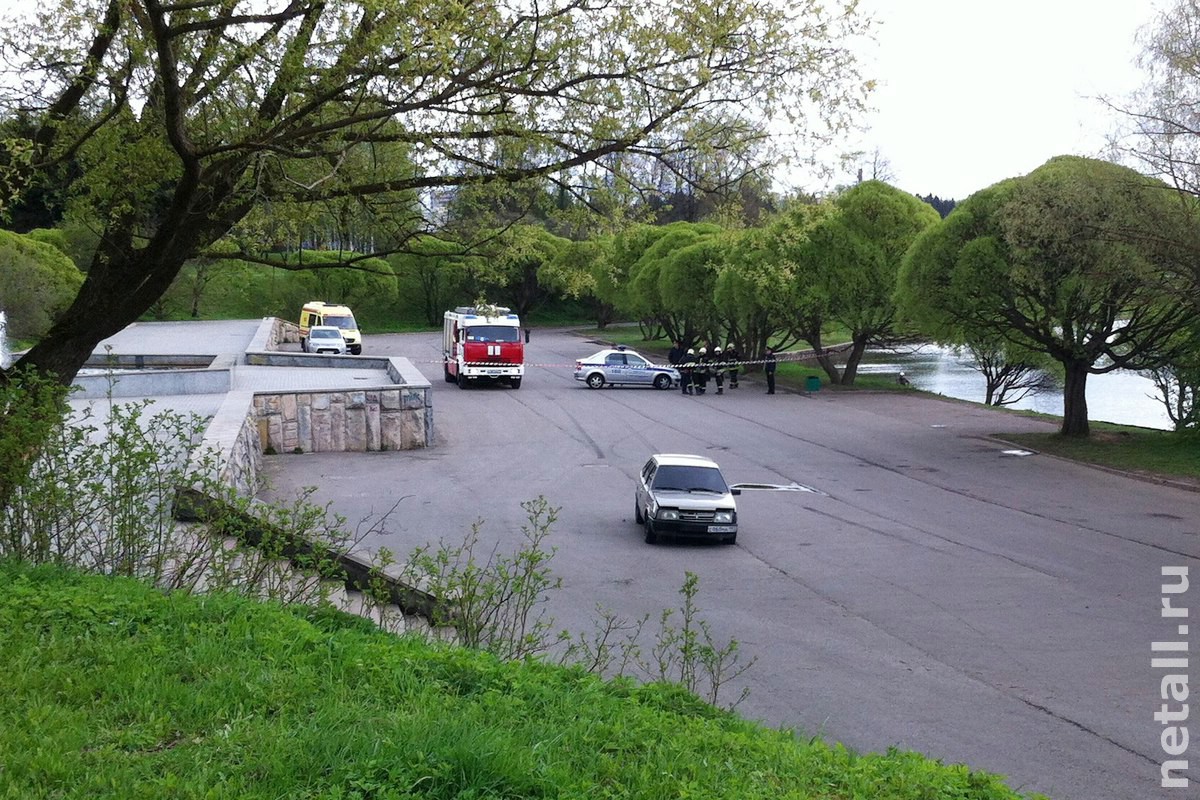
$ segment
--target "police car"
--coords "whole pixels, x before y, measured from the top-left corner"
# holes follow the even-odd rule
[[[678,385],[680,380],[679,372],[671,366],[655,364],[633,350],[622,346],[615,348],[602,350],[588,357],[577,360],[574,378],[585,383],[589,388],[598,389],[605,386],[634,385],[652,386],[658,389],[668,389]]]

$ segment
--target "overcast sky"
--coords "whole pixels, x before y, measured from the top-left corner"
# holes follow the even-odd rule
[[[869,126],[858,141],[845,141],[845,149],[876,150],[887,160],[892,184],[911,193],[959,200],[1002,179],[1027,173],[1058,154],[1099,155],[1113,120],[1095,96],[1123,97],[1142,83],[1144,74],[1132,63],[1139,50],[1134,37],[1169,0],[860,0],[862,9],[877,20],[875,43],[863,49],[863,74],[879,81],[871,102],[876,110],[864,122]],[[0,0],[3,13],[31,8],[37,0]],[[836,176],[835,183],[850,183],[854,175],[847,173]],[[807,183],[803,178],[791,178],[789,184]],[[820,186],[794,186],[815,191]]]
[[[912,193],[960,200],[1002,179],[1027,173],[1057,154],[1097,155],[1112,122],[1094,96],[1123,97],[1142,83],[1144,75],[1134,64],[1137,31],[1154,19],[1154,8],[1164,8],[1164,0],[949,0],[862,0],[862,6],[878,20],[876,42],[863,69],[879,81],[863,145],[869,152],[877,148],[890,165],[894,185]]]

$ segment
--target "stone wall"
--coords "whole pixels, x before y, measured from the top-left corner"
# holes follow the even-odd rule
[[[260,440],[258,426],[253,416],[248,413],[253,403],[253,394],[248,391],[232,391],[227,394],[213,418],[209,421],[198,456],[206,457],[208,453],[216,453],[220,459],[218,478],[242,496],[251,497],[260,489],[260,478],[263,450]]]
[[[353,452],[418,449],[430,446],[432,439],[432,411],[428,384],[424,386],[353,390],[288,392],[255,395],[253,414],[257,418],[262,446],[268,452]]]

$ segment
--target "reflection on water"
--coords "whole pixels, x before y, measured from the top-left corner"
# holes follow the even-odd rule
[[[0,309],[0,369],[7,369],[10,365],[10,357],[7,342],[7,320],[6,313]]]
[[[934,345],[925,345],[918,348],[867,351],[859,371],[864,374],[898,375],[902,370],[914,387],[947,396],[982,403],[986,389],[984,376],[973,368],[969,354],[958,355],[953,349]],[[1087,398],[1089,419],[1170,430],[1172,426],[1151,380],[1138,373],[1123,371],[1089,376],[1087,380]],[[1062,391],[1058,390],[1029,395],[1008,408],[1026,409],[1059,416],[1063,413]]]

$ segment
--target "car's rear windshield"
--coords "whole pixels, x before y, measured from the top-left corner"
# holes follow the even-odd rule
[[[519,328],[511,326],[485,325],[475,325],[467,328],[467,341],[486,342],[519,342]]]
[[[354,317],[350,315],[340,316],[326,315],[323,320],[323,324],[336,327],[343,330],[355,330],[357,327]]]
[[[696,490],[708,490],[725,494],[727,487],[720,470],[710,467],[689,466],[677,465],[664,465],[657,470],[653,483],[653,489],[658,490],[674,489],[683,491]]]

